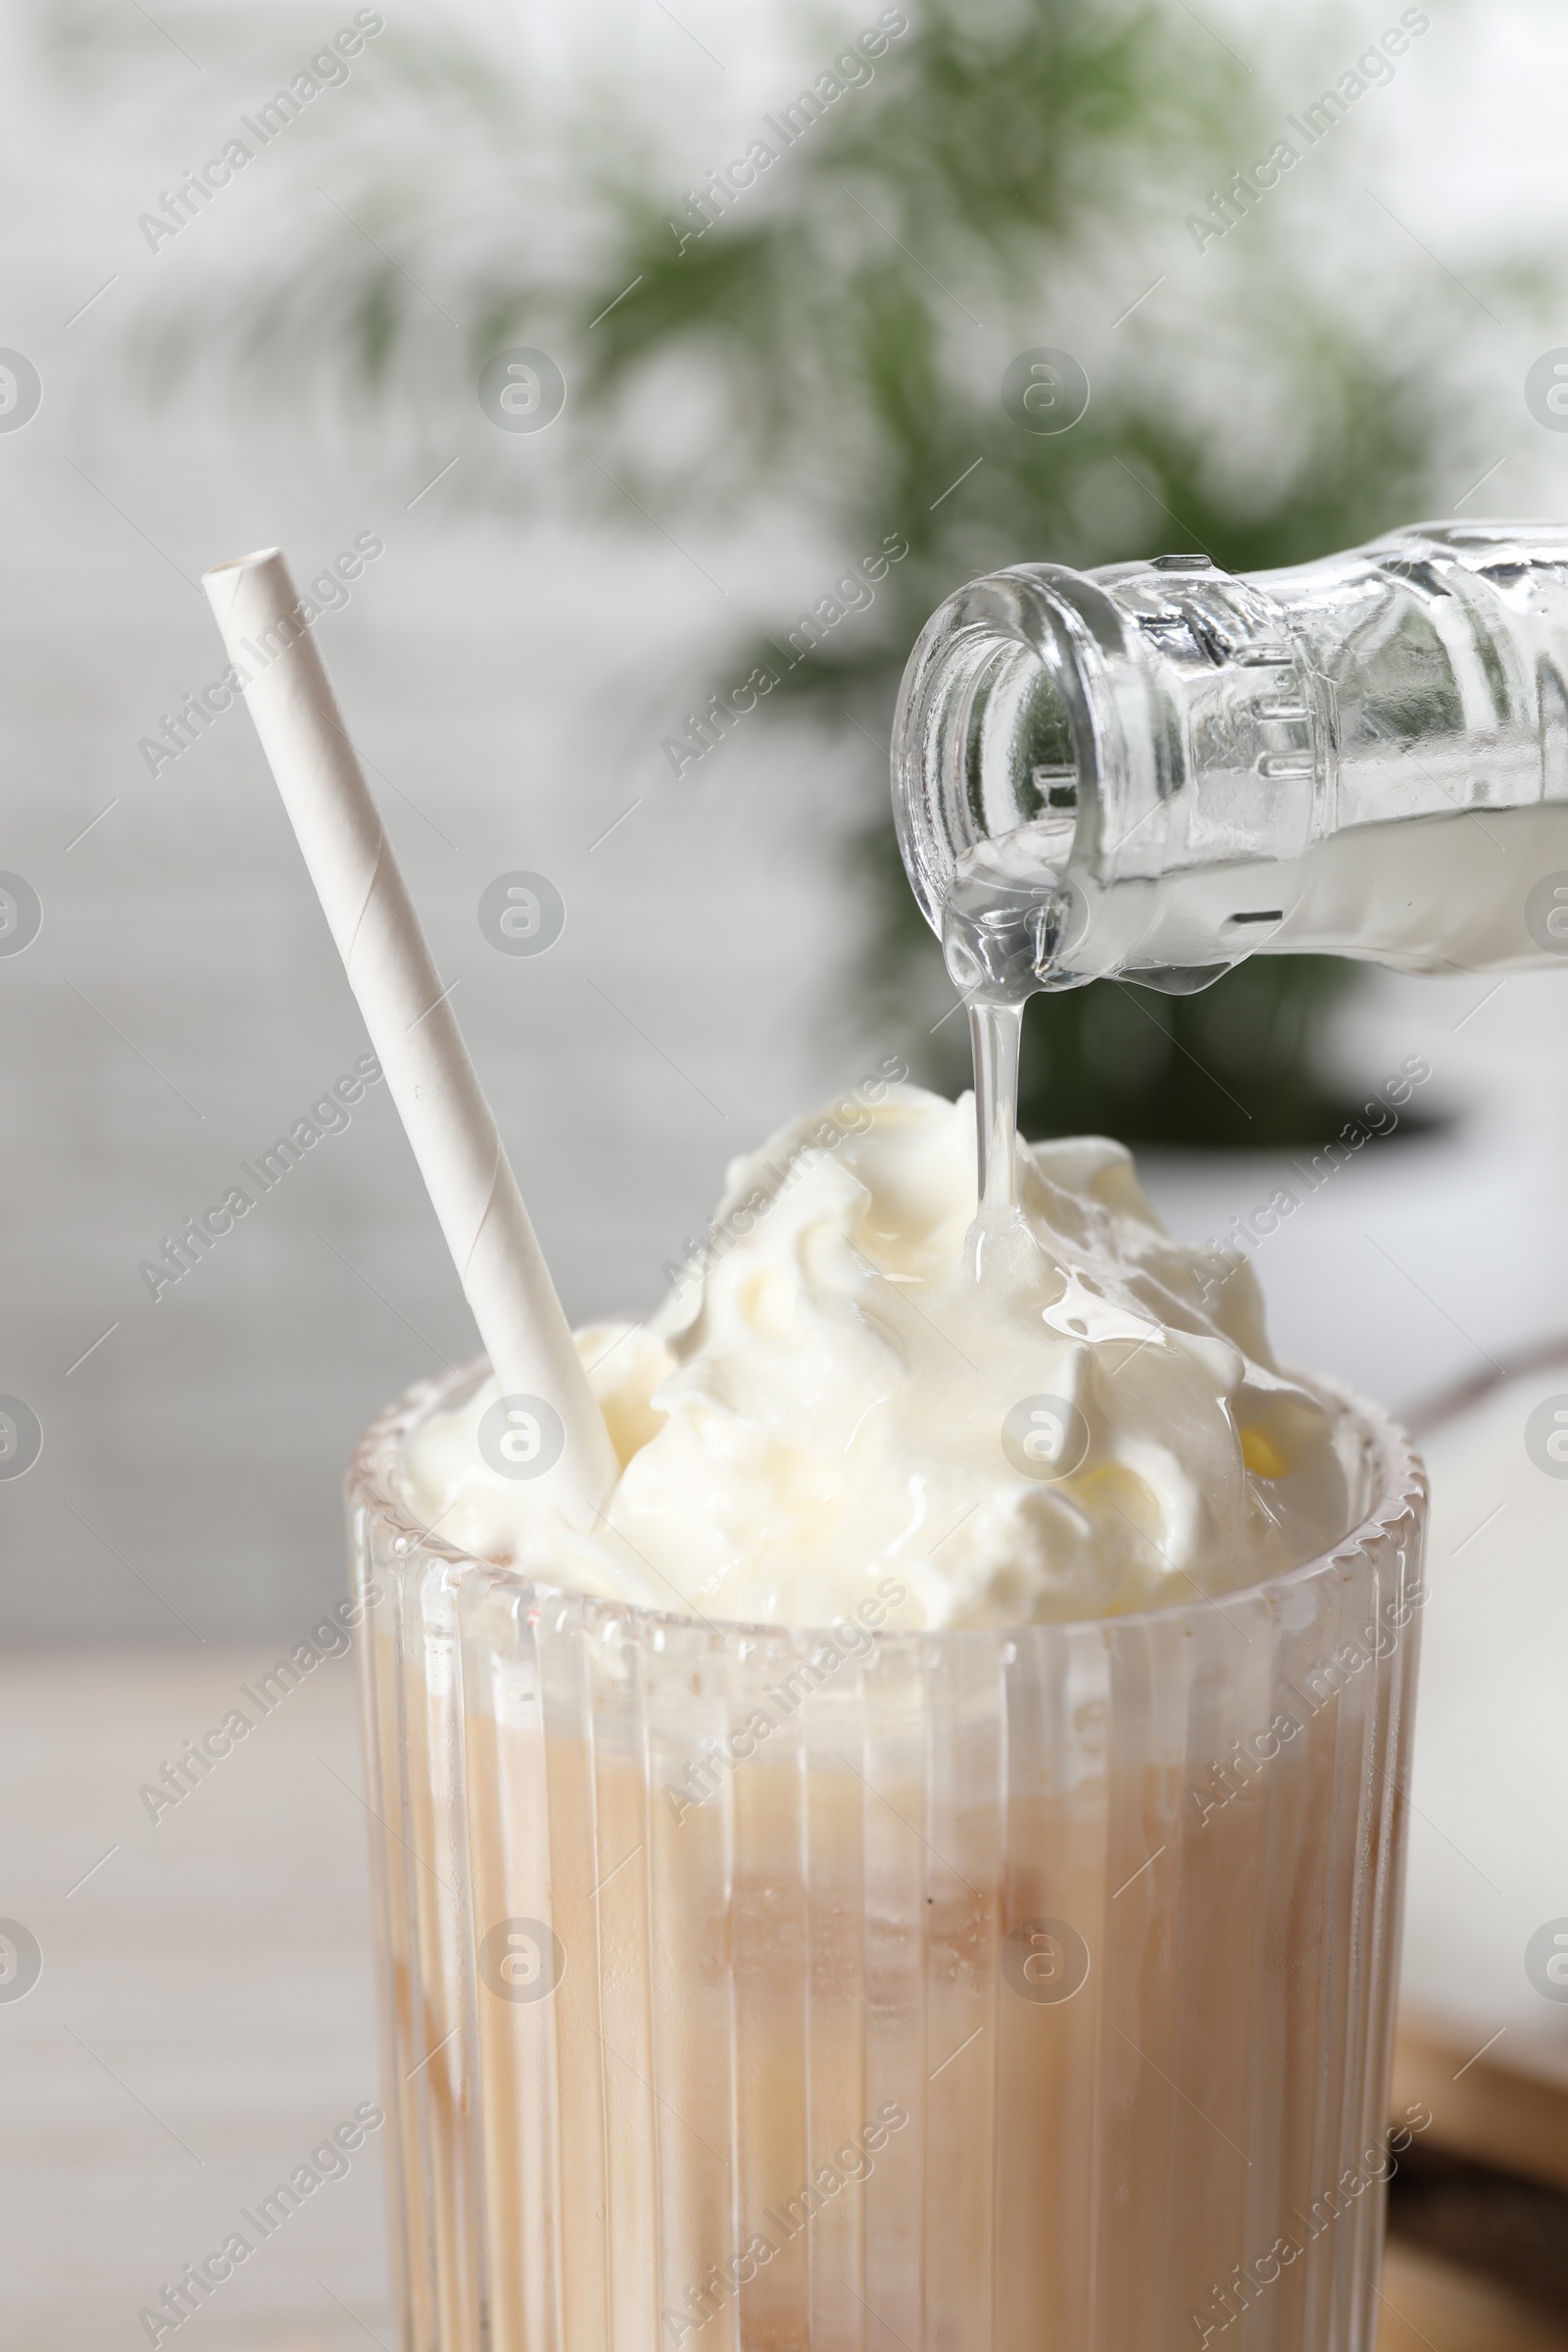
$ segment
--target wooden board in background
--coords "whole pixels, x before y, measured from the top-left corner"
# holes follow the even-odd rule
[[[1395,2241],[1388,2250],[1382,2289],[1382,2316],[1376,2352],[1568,2352],[1568,2319],[1559,2321],[1466,2271]]]
[[[1396,2040],[1391,2112],[1400,2114],[1408,2102],[1423,2101],[1433,2113],[1433,2140],[1454,2153],[1497,2169],[1536,2179],[1568,2193],[1568,2079],[1544,2052],[1533,2053],[1515,2037],[1478,2055],[1462,2032],[1439,2020],[1405,2014],[1401,2018]]]

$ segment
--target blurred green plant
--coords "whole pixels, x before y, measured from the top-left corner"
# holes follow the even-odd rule
[[[811,524],[847,560],[898,533],[909,548],[852,629],[829,632],[769,700],[863,745],[869,808],[856,874],[878,910],[862,982],[882,1034],[901,1029],[916,1071],[952,1087],[966,1074],[964,1024],[896,860],[879,760],[905,657],[928,614],[962,580],[1010,562],[1047,557],[1075,565],[1198,547],[1233,570],[1302,562],[1420,514],[1454,427],[1427,365],[1449,292],[1423,278],[1417,321],[1366,274],[1352,330],[1346,302],[1315,272],[1286,185],[1216,253],[1200,257],[1182,216],[1277,134],[1251,73],[1189,10],[1143,0],[915,0],[879,18],[890,36],[868,79],[830,73],[843,24],[821,29],[821,65],[844,88],[744,194],[704,206],[664,181],[656,95],[597,83],[591,104],[544,121],[518,63],[446,30],[413,39],[389,28],[379,64],[402,111],[396,135],[344,132],[329,158],[334,188],[234,293],[209,286],[164,319],[159,367],[205,365],[225,323],[250,371],[402,411],[471,415],[478,369],[510,344],[545,344],[567,370],[576,508],[713,521],[745,510]],[[1132,1141],[1266,1147],[1315,1141],[1344,1120],[1324,1039],[1358,967],[1305,958],[1256,958],[1200,997],[1167,998],[1110,983],[1032,1002],[1026,1028],[1022,1120],[1033,1133],[1103,1129]],[[1017,351],[1062,341],[1080,353],[1096,386],[1084,418],[1056,438],[1022,430],[1001,407],[1000,376]],[[203,9],[161,20],[183,42],[209,47],[252,13]],[[712,677],[732,682],[793,626],[786,609],[770,637],[713,647]],[[91,52],[100,19],[79,1],[53,34],[65,55]],[[1348,33],[1320,11],[1301,85]],[[1336,156],[1312,157],[1320,206]]]

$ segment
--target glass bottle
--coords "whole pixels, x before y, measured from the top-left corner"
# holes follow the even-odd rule
[[[973,581],[946,602],[923,630],[906,672],[893,743],[894,794],[905,862],[923,911],[943,939],[951,976],[975,1004],[1018,1006],[1029,994],[1114,975],[1177,994],[1202,988],[1250,953],[1335,953],[1419,972],[1487,971],[1545,965],[1568,953],[1568,524],[1477,522],[1420,525],[1306,566],[1233,576],[1199,554],[1077,571],[1050,564],[1024,564]]]

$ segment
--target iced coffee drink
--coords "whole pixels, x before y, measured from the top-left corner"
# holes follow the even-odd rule
[[[622,1467],[600,1525],[576,1530],[540,1497],[538,1418],[477,1371],[415,1393],[370,1431],[354,1469],[355,1547],[375,1629],[366,1658],[395,2131],[395,2232],[409,2352],[896,2352],[1364,2351],[1371,2345],[1424,1494],[1405,1441],[1365,1406],[1275,1365],[1250,1265],[1171,1241],[1146,1203],[1125,1152],[1100,1140],[1019,1148],[1015,1238],[976,1269],[973,1110],[879,1078],[736,1163],[710,1235],[648,1324],[596,1326],[578,1344]]]

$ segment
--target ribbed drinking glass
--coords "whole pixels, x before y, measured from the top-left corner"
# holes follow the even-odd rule
[[[1371,1515],[1326,1556],[1251,1589],[1141,1615],[1003,1631],[779,1630],[714,1624],[551,1591],[423,1535],[396,1492],[395,1467],[410,1428],[471,1392],[478,1369],[412,1392],[367,1434],[350,1483],[356,1578],[369,1602],[364,1682],[385,2009],[395,2243],[405,2352],[1370,2352],[1387,2158],[1387,2095],[1425,1508],[1423,1476],[1402,1436],[1371,1410],[1320,1388],[1370,1470]]]

